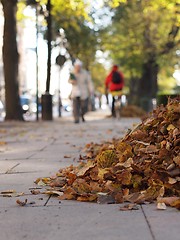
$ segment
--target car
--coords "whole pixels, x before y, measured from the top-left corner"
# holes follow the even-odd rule
[[[20,102],[22,109],[24,115],[26,113],[29,112],[30,108],[30,97],[26,95],[21,95],[20,98]]]

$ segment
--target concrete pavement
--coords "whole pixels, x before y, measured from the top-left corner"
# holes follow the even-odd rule
[[[60,240],[79,240],[83,239],[90,240],[171,240],[179,240],[180,232],[179,224],[180,220],[179,212],[175,209],[169,208],[165,211],[156,210],[155,204],[147,205],[142,205],[139,210],[123,212],[119,211],[120,205],[100,205],[93,203],[84,203],[73,201],[59,201],[55,198],[44,195],[32,195],[30,192],[31,188],[36,187],[33,183],[35,179],[52,175],[58,171],[58,169],[73,164],[77,164],[79,156],[85,144],[91,142],[99,142],[124,135],[128,128],[132,128],[134,124],[138,123],[139,119],[121,119],[120,121],[108,118],[104,118],[104,112],[95,112],[88,114],[86,123],[75,125],[71,118],[67,117],[60,119],[56,119],[52,122],[30,122],[20,123],[12,122],[0,123],[0,192],[8,190],[14,190],[18,193],[23,192],[25,195],[18,197],[6,197],[0,196],[0,240],[20,240],[24,239],[29,240]],[[29,204],[25,207],[21,207],[16,204],[17,199],[23,200],[27,199]]]

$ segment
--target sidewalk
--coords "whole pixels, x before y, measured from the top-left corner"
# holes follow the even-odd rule
[[[139,123],[139,119],[121,119],[120,121],[108,118],[104,118],[104,112],[94,112],[87,115],[87,122],[77,125],[73,123],[71,118],[67,117],[60,119],[56,119],[52,122],[30,122],[20,123],[12,122],[0,123],[0,192],[8,190],[14,190],[19,193],[24,192],[25,196],[15,197],[6,197],[0,196],[0,222],[1,240],[69,240],[132,240],[179,240],[180,232],[179,224],[180,220],[179,212],[175,209],[169,208],[165,211],[156,210],[155,204],[147,205],[142,205],[139,210],[123,212],[119,211],[120,205],[101,205],[94,203],[84,203],[73,201],[58,201],[58,199],[44,195],[32,195],[29,190],[33,187],[38,187],[32,182],[39,177],[47,177],[56,173],[58,169],[69,165],[78,163],[79,155],[86,144],[90,142],[99,142],[117,137],[123,136],[128,129],[133,127],[133,124]],[[22,208],[16,204],[17,198],[23,201],[26,199],[32,203]]]

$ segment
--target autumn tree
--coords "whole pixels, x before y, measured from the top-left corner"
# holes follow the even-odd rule
[[[18,75],[18,67],[19,57],[17,47],[17,43],[16,39],[17,37],[16,22],[17,0],[1,0],[2,6],[3,6],[4,18],[4,26],[3,49],[3,62],[4,66],[5,88],[5,94],[6,116],[6,120],[23,120],[22,110],[21,107],[19,98]]]
[[[52,0],[53,6],[53,11],[52,11],[54,18],[54,29],[57,34],[60,28],[64,29],[65,33],[68,43],[66,47],[72,59],[75,58],[79,58],[83,61],[84,65],[87,69],[91,66],[95,58],[97,47],[97,34],[95,30],[91,27],[89,25],[90,22],[93,22],[93,20],[88,9],[89,5],[82,0],[79,1],[75,0],[71,1],[67,0],[65,5],[63,0],[54,1]]]
[[[78,29],[74,28],[69,28],[66,32],[66,36],[69,44],[67,48],[68,51],[73,58],[78,58],[82,60],[85,68],[89,69],[91,65],[94,61],[97,48],[97,40],[95,31],[92,29],[91,29],[82,22],[79,23],[79,27]]]
[[[105,90],[104,83],[105,79],[108,73],[106,69],[105,68],[104,64],[101,63],[97,61],[94,61],[90,68],[92,77],[96,91],[97,91],[102,94],[104,94],[104,88]]]
[[[116,7],[114,10],[114,16],[112,20],[112,24],[108,30],[108,35],[106,32],[106,39],[110,39],[105,42],[105,46],[110,52],[112,58],[120,64],[124,69],[126,73],[127,70],[130,80],[130,94],[135,96],[134,100],[140,104],[145,100],[149,101],[149,99],[156,97],[158,89],[158,75],[164,64],[163,58],[167,56],[178,48],[180,42],[179,37],[180,4],[180,2],[175,0],[139,0],[141,1],[133,0],[127,0],[122,2],[121,0],[114,0],[116,3]],[[166,66],[171,64],[171,58],[169,58],[169,62],[166,62]]]
[[[92,22],[93,20],[88,9],[89,4],[82,0],[66,0],[64,3],[64,0],[51,0],[52,24],[52,35],[53,41],[56,46],[56,40],[59,36],[60,32],[59,30],[62,29],[64,30],[67,42],[65,46],[72,60],[76,58],[80,58],[83,62],[85,67],[88,69],[92,64],[95,58],[97,42],[97,34],[93,28],[89,27],[89,22]],[[47,0],[38,1],[42,6],[47,4]],[[45,12],[45,17],[47,15]],[[45,38],[47,37],[45,33]],[[52,46],[53,48],[53,43]]]

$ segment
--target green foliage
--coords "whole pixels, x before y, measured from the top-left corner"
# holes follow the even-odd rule
[[[114,16],[112,20],[112,24],[102,36],[104,49],[109,50],[110,52],[110,56],[123,67],[128,77],[128,75],[134,78],[141,78],[144,64],[153,58],[160,68],[161,69],[171,68],[171,74],[172,76],[174,62],[172,59],[175,57],[168,53],[171,53],[179,46],[180,40],[179,28],[180,24],[180,1],[172,0],[132,0],[122,1],[115,1]]]
[[[68,43],[67,49],[71,57],[76,58],[80,58],[84,62],[84,66],[88,69],[91,64],[94,60],[96,51],[97,39],[96,33],[93,29],[89,27],[89,24],[92,20],[88,14],[88,5],[82,0],[67,0],[65,4],[63,0],[57,0],[59,1],[52,0],[53,7],[54,25],[55,31],[58,32],[58,29],[63,28],[65,32]]]
[[[82,60],[84,64],[84,66],[88,69],[90,66],[93,61],[94,63],[95,58],[97,41],[96,32],[92,29],[89,28],[85,23],[81,22],[79,22],[79,29],[73,28],[72,26],[66,29],[66,36],[69,44],[68,47],[68,51],[74,58],[78,58]]]
[[[96,90],[103,94],[104,94],[105,87],[104,86],[105,79],[107,75],[107,70],[105,69],[103,64],[96,62],[94,62],[91,66],[90,68],[92,77],[95,87]]]
[[[52,7],[53,25],[53,40],[56,40],[56,37],[58,37],[60,28],[64,29],[67,40],[68,41],[66,47],[71,57],[75,58],[79,58],[83,61],[86,68],[89,68],[95,59],[96,50],[97,42],[97,33],[91,28],[89,23],[92,23],[93,19],[90,17],[88,1],[80,0],[51,0]],[[21,20],[23,19],[23,9],[27,6],[25,5],[26,1],[24,0],[20,0],[18,7],[19,11],[18,12],[18,19]],[[39,4],[45,9],[45,5],[47,4],[47,0],[38,0]]]

